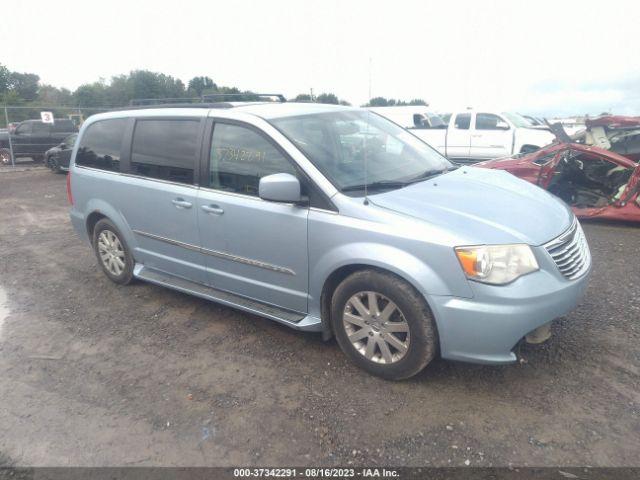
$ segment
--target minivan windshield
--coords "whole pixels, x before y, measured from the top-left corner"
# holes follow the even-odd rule
[[[415,182],[427,179],[451,169],[455,168],[447,159],[412,134],[381,116],[366,110],[359,111],[355,110],[312,114],[272,119],[271,123],[300,148],[314,165],[341,191],[346,192],[361,193],[366,185],[371,191],[399,188]]]

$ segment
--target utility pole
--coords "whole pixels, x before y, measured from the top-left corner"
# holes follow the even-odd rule
[[[12,166],[15,167],[14,153],[13,150],[11,137],[11,133],[9,127],[9,119],[8,112],[6,104],[4,106],[5,120],[7,128],[8,133],[9,145]]]

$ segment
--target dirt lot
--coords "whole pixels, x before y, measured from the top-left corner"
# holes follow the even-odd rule
[[[542,347],[522,347],[520,363],[502,367],[475,366],[437,360],[413,380],[398,383],[386,382],[363,373],[348,363],[333,340],[324,344],[318,336],[293,331],[266,320],[142,282],[125,288],[112,284],[100,271],[90,248],[76,237],[68,221],[64,177],[42,170],[0,173],[0,305],[0,366],[0,461],[23,465],[349,465],[465,465],[557,465],[640,466],[640,310],[639,227],[585,224],[596,266],[587,296],[576,311],[554,324],[554,337]]]

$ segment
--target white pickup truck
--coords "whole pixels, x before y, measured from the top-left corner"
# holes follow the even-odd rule
[[[473,163],[485,160],[509,156],[519,153],[528,153],[553,142],[556,138],[551,132],[545,129],[533,128],[529,122],[518,114],[505,112],[498,113],[485,110],[466,110],[452,113],[446,128],[434,122],[419,122],[409,123],[413,116],[407,114],[408,124],[398,122],[398,112],[392,107],[371,108],[377,113],[399,123],[450,159],[458,163]],[[420,112],[426,116],[423,106]],[[404,110],[405,115],[409,112]]]

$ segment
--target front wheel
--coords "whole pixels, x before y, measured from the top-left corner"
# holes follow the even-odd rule
[[[435,356],[437,349],[437,332],[431,312],[422,296],[410,285],[394,275],[374,270],[363,270],[350,275],[337,287],[332,298],[331,318],[336,338],[342,350],[360,367],[375,375],[388,379],[396,380],[408,378],[420,372]]]

